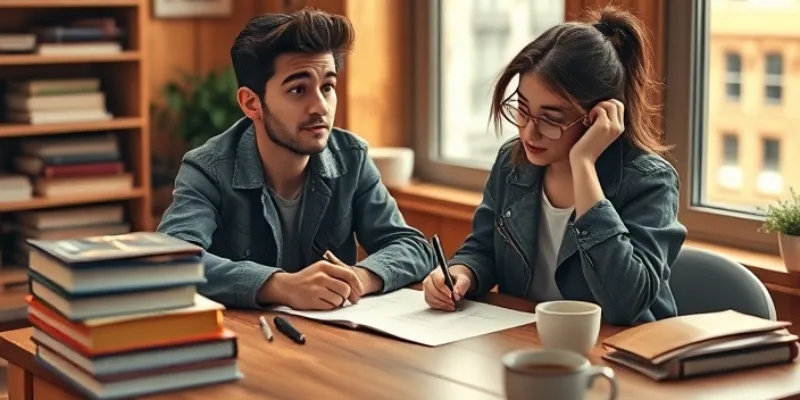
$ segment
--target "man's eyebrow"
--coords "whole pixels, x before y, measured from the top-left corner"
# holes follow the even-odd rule
[[[288,75],[284,80],[283,79],[282,85],[284,85],[290,82],[297,80],[309,78],[311,77],[310,73],[306,72],[299,72]]]
[[[299,72],[291,74],[284,79],[281,85],[284,85],[293,81],[303,79],[310,79],[311,77],[310,73],[303,71],[304,72]],[[338,74],[334,71],[330,71],[325,74],[325,78],[337,78]]]

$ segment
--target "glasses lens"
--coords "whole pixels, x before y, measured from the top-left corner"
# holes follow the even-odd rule
[[[555,140],[560,138],[561,134],[561,129],[557,126],[547,122],[543,119],[539,119],[537,122],[539,133],[548,138]]]
[[[513,106],[508,104],[504,104],[502,108],[502,114],[508,121],[517,126],[523,126],[524,122],[524,118],[521,114],[518,109]]]

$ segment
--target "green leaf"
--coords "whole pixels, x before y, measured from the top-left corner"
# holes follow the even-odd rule
[[[166,83],[161,91],[163,100],[154,104],[160,104],[153,113],[155,123],[165,132],[173,132],[180,135],[189,146],[194,147],[201,145],[210,138],[221,133],[231,125],[243,116],[236,99],[236,92],[238,88],[232,67],[219,71],[212,71],[204,75],[191,74],[184,71],[177,71],[179,80]]]
[[[774,232],[779,232],[787,235],[800,236],[800,196],[795,192],[794,188],[790,188],[790,200],[778,200],[776,205],[769,205],[766,211],[766,218],[760,230],[767,233]]]

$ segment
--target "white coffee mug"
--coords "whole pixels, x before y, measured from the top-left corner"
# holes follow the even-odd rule
[[[537,399],[560,400],[584,400],[587,391],[592,385],[596,377],[602,376],[610,381],[610,400],[617,400],[617,384],[614,372],[611,368],[602,366],[592,366],[586,358],[570,351],[562,350],[517,350],[507,354],[501,359],[504,365],[505,395],[508,400],[526,400]]]
[[[587,356],[597,341],[601,324],[601,307],[594,303],[578,301],[561,300],[539,303],[536,307],[536,327],[543,349],[560,349],[569,350]]]

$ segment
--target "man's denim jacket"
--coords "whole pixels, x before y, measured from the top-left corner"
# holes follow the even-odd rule
[[[679,181],[676,171],[663,158],[638,150],[620,138],[607,148],[595,164],[605,198],[576,220],[572,215],[557,257],[556,282],[564,299],[587,301],[600,304],[605,322],[620,325],[627,325],[675,316],[677,312],[675,301],[668,283],[671,267],[686,237],[686,229],[678,221]],[[477,289],[469,295],[482,295],[497,285],[499,292],[521,297],[527,296],[535,279],[542,185],[544,168],[527,163],[517,166],[511,165],[512,146],[519,141],[515,138],[505,143],[499,153],[484,189],[482,201],[474,213],[473,230],[463,245],[449,261],[449,265],[464,264],[473,271],[477,280]]]
[[[203,256],[207,283],[199,287],[200,293],[231,307],[256,308],[262,306],[256,302],[257,291],[270,276],[280,269],[283,242],[279,215],[269,196],[251,120],[243,118],[226,131],[186,154],[176,177],[172,203],[163,216],[157,231],[197,244],[207,250]],[[367,145],[349,132],[334,128],[331,133],[327,149],[311,157],[303,195],[300,228],[300,256],[304,266],[322,260],[322,254],[329,249],[348,265],[359,265],[377,274],[383,281],[383,292],[391,291],[423,279],[435,265],[432,249],[422,234],[405,223],[393,199],[381,181],[377,168],[367,153]],[[357,246],[355,237],[369,256],[357,263]]]

